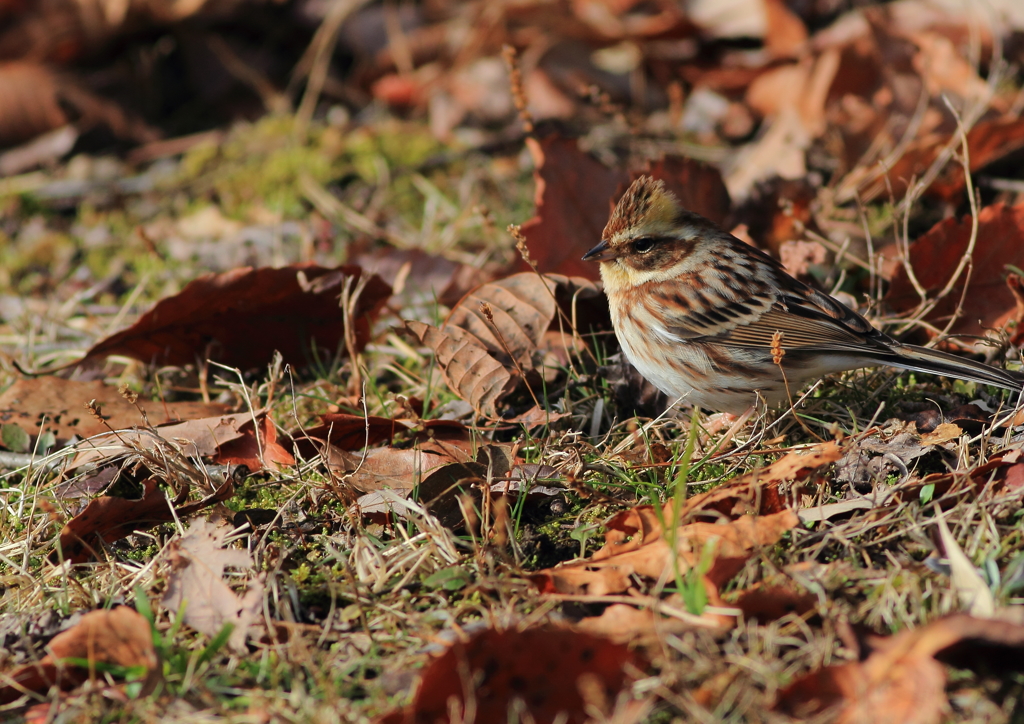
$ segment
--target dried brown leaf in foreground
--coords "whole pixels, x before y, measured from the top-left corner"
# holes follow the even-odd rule
[[[228,407],[222,404],[195,402],[165,402],[158,400],[138,400],[138,407],[128,401],[117,389],[98,380],[90,382],[74,381],[52,376],[19,379],[0,395],[0,424],[17,424],[31,436],[51,431],[59,445],[74,437],[85,438],[114,429],[122,429],[146,424],[138,408],[144,409],[150,425],[159,425],[169,422],[223,414]],[[101,420],[95,418],[84,406],[91,401],[95,402],[100,412]]]
[[[480,286],[459,301],[441,328],[407,320],[406,326],[421,342],[433,350],[446,382],[451,390],[468,402],[483,416],[493,419],[499,417],[498,405],[522,383],[535,399],[545,384],[556,379],[562,368],[585,347],[583,340],[571,332],[570,321],[574,320],[581,335],[609,328],[606,300],[597,286],[585,279],[525,272]]]
[[[242,268],[219,274],[209,274],[192,281],[178,294],[162,300],[130,327],[96,343],[79,363],[118,354],[156,365],[189,365],[208,359],[245,370],[266,365],[278,350],[286,363],[302,367],[314,361],[312,350],[331,355],[345,350],[345,311],[338,305],[343,284],[361,282],[362,270],[355,266],[328,268],[310,264],[298,264],[281,268]],[[370,275],[353,311],[351,335],[357,352],[368,342],[370,324],[392,291],[377,275]]]
[[[614,721],[624,724],[641,721],[650,706],[645,702],[616,702],[631,677],[647,668],[644,659],[624,646],[592,635],[550,626],[522,631],[489,629],[464,642],[459,640],[428,665],[423,674],[413,702],[405,710],[394,712],[378,720],[382,724],[438,724],[458,721],[483,723],[504,722],[511,716],[541,724],[551,724],[556,721],[572,724],[583,724],[598,716],[619,715]]]
[[[54,684],[63,690],[69,690],[90,679],[89,669],[67,659],[85,660],[92,666],[103,664],[128,668],[139,667],[149,677],[142,692],[150,691],[156,683],[155,676],[159,676],[158,662],[148,621],[134,610],[125,606],[117,606],[109,610],[97,610],[86,613],[76,625],[59,634],[48,643],[46,655],[40,661],[21,666],[10,672],[0,674],[0,703],[12,702],[28,692],[44,693]]]
[[[713,511],[732,517],[750,512],[765,514],[777,513],[790,507],[785,493],[781,488],[783,483],[804,481],[811,477],[822,467],[840,459],[843,454],[837,442],[828,442],[803,450],[793,450],[771,465],[756,469],[732,479],[710,491],[692,496],[684,502],[679,514],[679,519],[685,521],[704,511]],[[671,515],[672,502],[665,506],[665,515]],[[788,499],[794,498],[791,490]]]
[[[1019,670],[1024,648],[1024,626],[959,614],[940,619],[918,629],[905,631],[890,637],[870,637],[868,644],[869,651],[862,661],[827,667],[802,677],[781,692],[776,709],[797,717],[808,717],[830,710],[834,721],[844,724],[933,724],[942,720],[949,707],[945,694],[946,673],[939,661],[948,661],[963,669],[996,665]]]
[[[695,568],[709,549],[714,556],[706,575],[718,587],[731,578],[753,549],[775,544],[784,533],[800,523],[797,515],[791,509],[765,516],[743,516],[729,524],[691,523],[666,532],[664,525],[672,519],[660,517],[652,506],[642,506],[616,516],[606,524],[605,545],[589,559],[572,562],[534,574],[531,578],[543,593],[600,596],[623,592],[632,586],[633,577],[638,575],[656,582],[666,575],[673,575],[677,563],[681,572]]]
[[[224,538],[231,530],[227,527],[218,527],[203,518],[197,518],[184,535],[171,542],[169,555],[171,567],[166,590],[162,602],[168,610],[177,612],[184,602],[184,620],[189,626],[211,637],[216,636],[227,624],[233,627],[228,640],[229,645],[236,653],[244,653],[249,628],[256,620],[261,610],[264,586],[262,578],[250,580],[246,594],[240,599],[223,580],[225,567],[231,567],[247,571],[254,563],[246,550],[222,547]]]
[[[1024,269],[1024,205],[1008,206],[999,202],[981,210],[967,293],[964,288],[966,276],[962,275],[950,292],[923,318],[942,330],[960,306],[962,313],[950,330],[951,334],[984,336],[989,329],[1002,329],[1014,318],[1017,307],[1015,298],[1006,284],[1007,264]],[[960,219],[950,218],[938,223],[910,246],[908,262],[919,283],[930,299],[945,287],[968,248],[972,228],[971,217]],[[905,265],[897,269],[885,300],[896,313],[905,314],[913,312],[922,301],[913,284]],[[974,341],[969,338],[958,341],[953,338],[946,338],[948,342],[957,344],[967,350],[974,350]]]

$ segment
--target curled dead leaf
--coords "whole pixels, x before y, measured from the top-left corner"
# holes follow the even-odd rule
[[[479,286],[458,302],[441,328],[412,321],[406,321],[406,328],[434,352],[448,387],[484,416],[493,419],[499,417],[497,405],[522,383],[538,394],[544,383],[554,380],[562,366],[584,346],[583,340],[572,333],[570,321],[575,320],[579,334],[584,335],[609,326],[606,300],[598,287],[586,279],[549,275],[541,276],[528,271]]]

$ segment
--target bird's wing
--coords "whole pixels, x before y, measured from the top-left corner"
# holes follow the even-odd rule
[[[787,276],[776,280],[776,284],[743,298],[735,298],[701,313],[667,314],[670,333],[682,340],[705,341],[740,347],[770,348],[776,333],[781,331],[783,348],[803,348],[808,351],[817,350],[846,351],[862,353],[888,352],[894,342],[873,327],[860,315],[839,302]]]

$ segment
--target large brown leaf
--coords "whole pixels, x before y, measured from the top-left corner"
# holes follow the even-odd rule
[[[924,318],[942,330],[961,302],[963,312],[951,329],[952,334],[983,335],[987,329],[1000,329],[1015,316],[1016,300],[1006,284],[1007,264],[1024,269],[1024,205],[1009,206],[999,203],[981,210],[971,273],[966,295],[964,291],[965,275],[961,276],[953,290]],[[960,219],[950,218],[939,223],[912,244],[909,251],[909,262],[919,282],[931,298],[946,285],[967,249],[971,234],[971,217]],[[902,265],[897,269],[885,301],[898,313],[907,313],[916,308],[920,299],[912,284],[906,269]],[[973,349],[973,341],[966,339],[958,343],[966,349]]]
[[[515,387],[517,378],[498,361],[491,356],[483,345],[468,331],[456,328],[447,332],[422,322],[406,320],[406,327],[417,339],[433,351],[446,383],[451,390],[468,402],[482,415],[489,418],[497,417],[497,403]]]
[[[618,693],[627,683],[629,670],[644,670],[646,662],[626,646],[603,638],[566,629],[548,626],[524,631],[487,629],[465,642],[457,641],[425,669],[413,701],[406,709],[394,712],[379,720],[381,724],[434,724],[451,721],[504,722],[512,716],[510,707],[517,698],[529,714],[528,721],[547,724],[557,721],[576,724],[593,721],[597,701],[586,698],[584,677],[600,687],[601,702],[614,702]],[[604,719],[611,711],[601,712],[602,720],[629,723],[641,721],[650,706],[641,702],[631,702],[629,713],[622,712],[612,719]],[[469,710],[475,712],[475,718],[462,719]],[[468,695],[473,698],[472,705],[466,701]]]
[[[313,362],[312,349],[334,355],[345,336],[344,313],[338,302],[344,278],[358,279],[364,272],[357,266],[327,268],[308,263],[281,268],[243,268],[219,274],[209,274],[192,281],[178,294],[160,301],[131,327],[96,343],[82,361],[119,354],[157,365],[186,365],[209,359],[246,370],[266,365],[279,350],[287,363],[301,367]],[[356,349],[361,350],[369,339],[370,323],[391,293],[390,287],[373,274],[359,298],[353,318]]]

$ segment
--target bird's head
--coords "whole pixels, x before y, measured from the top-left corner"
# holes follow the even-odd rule
[[[681,271],[680,266],[693,251],[700,239],[707,238],[709,227],[714,228],[706,219],[683,209],[674,195],[666,189],[664,183],[649,176],[642,176],[634,181],[617,203],[603,232],[601,242],[585,254],[582,260],[601,261],[601,274],[607,290],[640,285],[647,282],[667,280]]]

